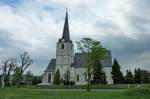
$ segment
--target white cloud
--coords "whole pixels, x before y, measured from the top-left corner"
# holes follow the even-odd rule
[[[132,25],[127,17],[130,16],[140,14],[136,10],[137,8],[134,2],[130,0],[120,0],[118,3],[118,0],[69,0],[71,1],[65,0],[26,0],[15,8],[8,5],[0,5],[0,30],[2,35],[6,34],[7,37],[3,37],[3,43],[0,47],[0,57],[8,56],[13,55],[17,55],[22,52],[27,50],[33,57],[35,61],[34,68],[39,68],[44,70],[48,63],[50,57],[55,57],[55,50],[57,40],[61,37],[62,33],[63,26],[65,14],[65,7],[69,7],[69,21],[70,25],[71,37],[74,41],[86,36],[87,37],[91,37],[98,40],[101,40],[103,44],[109,48],[116,48],[111,50],[113,51],[117,49],[123,49],[125,45],[122,45],[125,41],[120,44],[114,40],[111,40],[114,36],[119,37],[126,37],[135,40],[139,40],[142,34]],[[144,24],[143,26],[148,29],[149,26]],[[146,61],[141,61],[141,64],[146,64]],[[2,45],[7,44],[7,48]],[[35,73],[37,74],[39,69],[37,69]],[[148,18],[147,16],[143,15],[144,18]],[[125,57],[119,57],[123,60]],[[119,55],[116,52],[115,55]],[[122,64],[128,64],[127,62]],[[146,13],[146,11],[143,12]],[[41,72],[38,73],[41,74]],[[118,57],[120,56],[115,56]]]

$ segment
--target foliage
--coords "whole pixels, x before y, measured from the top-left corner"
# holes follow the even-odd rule
[[[14,73],[13,75],[13,79],[11,78],[13,84],[18,85],[20,84],[23,78],[22,76],[25,71],[33,62],[31,58],[27,52],[24,52],[24,53],[20,55],[21,60],[20,64],[17,64],[17,59],[13,57],[12,58],[8,58],[8,59],[2,62],[3,63],[2,66],[2,78],[1,80],[3,88],[5,84],[8,85],[10,85],[10,76],[11,76],[10,74]]]
[[[106,49],[101,46],[100,42],[89,38],[85,38],[81,39],[82,40],[76,42],[77,44],[78,50],[80,50],[84,55],[85,53],[86,62],[88,62],[84,65],[87,65],[87,71],[88,77],[87,82],[88,80],[87,87],[87,91],[90,91],[91,90],[90,86],[92,85],[90,85],[91,79],[92,71],[94,63],[95,60],[99,59],[104,58],[106,50]]]
[[[33,77],[33,73],[30,71],[28,71],[25,76],[24,81],[25,84],[28,85],[32,85]]]
[[[64,81],[69,82],[70,80],[70,71],[68,69],[64,75]]]
[[[53,81],[54,85],[59,85],[60,83],[60,74],[59,69],[58,69],[55,74],[54,79],[54,83]]]
[[[147,70],[141,70],[142,74],[142,83],[146,84],[149,83],[150,83],[150,72]]]
[[[123,74],[120,70],[120,66],[117,60],[116,59],[115,57],[114,62],[112,68],[112,72],[111,72],[114,84],[120,84],[124,82]]]
[[[135,80],[136,85],[137,84],[141,84],[142,82],[142,73],[139,67],[137,70],[136,68],[134,72]]]
[[[101,60],[95,60],[93,68],[93,79],[92,83],[95,84],[106,84],[106,76],[104,70],[103,72],[103,67],[100,61]]]
[[[19,77],[21,77],[20,73],[21,75],[20,71],[20,67],[17,66],[14,70],[13,79],[13,85],[19,85],[20,81],[20,79],[23,79]]]
[[[125,80],[127,81],[124,81],[128,84],[133,84],[134,82],[134,77],[131,71],[129,70],[127,70],[126,73],[126,79]]]
[[[5,85],[9,86],[10,84],[10,74],[16,66],[16,58],[12,57],[13,58],[9,58],[2,62],[3,63],[2,68],[2,76],[1,77],[2,87],[5,87]]]
[[[32,83],[32,85],[36,85],[42,82],[42,77],[40,76],[33,76]]]

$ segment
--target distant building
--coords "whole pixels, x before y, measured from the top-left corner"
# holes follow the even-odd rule
[[[83,85],[87,84],[87,68],[85,64],[86,64],[85,54],[81,53],[74,53],[74,46],[71,39],[70,38],[69,29],[68,18],[68,14],[66,11],[66,15],[64,27],[63,31],[62,38],[58,40],[57,44],[56,53],[56,59],[51,59],[48,65],[48,66],[44,72],[43,77],[43,83],[41,84],[52,84],[55,72],[59,69],[60,73],[60,79],[63,80],[64,80],[64,76],[69,70],[70,76],[70,80],[75,82],[76,85]],[[102,65],[104,66],[104,70],[106,74],[106,79],[108,84],[113,84],[113,82],[111,77],[112,65],[112,61],[111,52],[109,49],[107,52],[107,57],[105,59],[101,60]]]

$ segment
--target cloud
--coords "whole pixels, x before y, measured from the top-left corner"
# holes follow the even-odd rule
[[[83,37],[90,37],[97,40],[101,41],[103,45],[112,51],[113,57],[118,58],[123,70],[128,69],[132,69],[136,67],[149,68],[149,59],[150,49],[149,42],[150,30],[149,26],[150,26],[149,0],[133,0],[135,1],[127,0],[122,0],[118,2],[118,0],[74,0],[70,1],[66,0],[14,0],[12,3],[7,0],[0,3],[0,50],[0,58],[2,61],[4,57],[15,56],[19,58],[19,54],[27,50],[32,57],[34,61],[33,67],[30,69],[36,74],[40,75],[45,70],[50,58],[55,58],[56,46],[57,41],[61,36],[64,22],[65,12],[65,8],[68,7],[69,13],[70,34],[73,41],[79,40]]]

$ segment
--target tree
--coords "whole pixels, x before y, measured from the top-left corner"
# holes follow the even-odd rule
[[[126,83],[131,84],[135,83],[134,82],[134,78],[132,72],[129,70],[127,70],[126,73]]]
[[[24,53],[20,55],[21,61],[21,65],[16,69],[20,69],[18,73],[20,74],[17,74],[18,78],[18,83],[19,85],[22,80],[22,76],[26,69],[32,65],[33,61],[27,52],[24,52]]]
[[[55,74],[54,78],[54,82],[52,82],[56,85],[59,85],[60,83],[60,74],[59,69],[58,69]]]
[[[64,75],[64,85],[70,85],[70,71],[68,69]]]
[[[141,70],[142,76],[142,83],[145,84],[150,83],[150,72],[147,70]]]
[[[8,58],[7,60],[2,62],[3,63],[2,68],[2,77],[1,78],[2,88],[5,87],[6,81],[7,69],[8,64],[9,60]]]
[[[95,60],[93,70],[93,83],[96,84],[106,84],[106,76],[104,70],[103,72],[103,67],[100,61],[101,60]]]
[[[88,80],[87,85],[87,90],[88,92],[91,91],[91,84],[90,86],[92,72],[94,61],[95,59],[99,59],[104,57],[106,49],[101,46],[100,42],[93,40],[89,38],[85,38],[81,39],[82,40],[76,42],[77,44],[78,50],[79,50],[85,55],[86,63],[85,65],[87,66],[87,71],[88,77],[87,82]]]
[[[113,80],[114,85],[115,84],[119,84],[123,83],[124,80],[123,75],[123,74],[120,70],[120,66],[117,60],[116,59],[115,57],[114,62],[112,68],[112,72],[111,72]]]
[[[139,67],[137,70],[136,68],[134,72],[135,80],[136,85],[137,84],[141,84],[142,82],[142,73]]]
[[[15,85],[19,85],[20,83],[20,78],[21,80],[20,76],[21,77],[20,73],[21,75],[20,71],[21,73],[20,69],[21,71],[20,67],[16,66],[14,70],[13,79],[13,84]]]
[[[40,76],[33,76],[32,83],[32,85],[36,85],[42,82],[42,77]]]
[[[30,71],[29,70],[26,74],[24,79],[25,83],[25,84],[29,85],[33,85],[32,84],[33,79],[32,81],[33,78],[33,73]]]
[[[2,80],[1,78],[2,87],[5,87],[5,85],[9,86],[10,84],[10,73],[12,72],[16,65],[16,61],[17,59],[13,57],[11,58],[9,58],[2,62],[3,63],[2,68]]]

